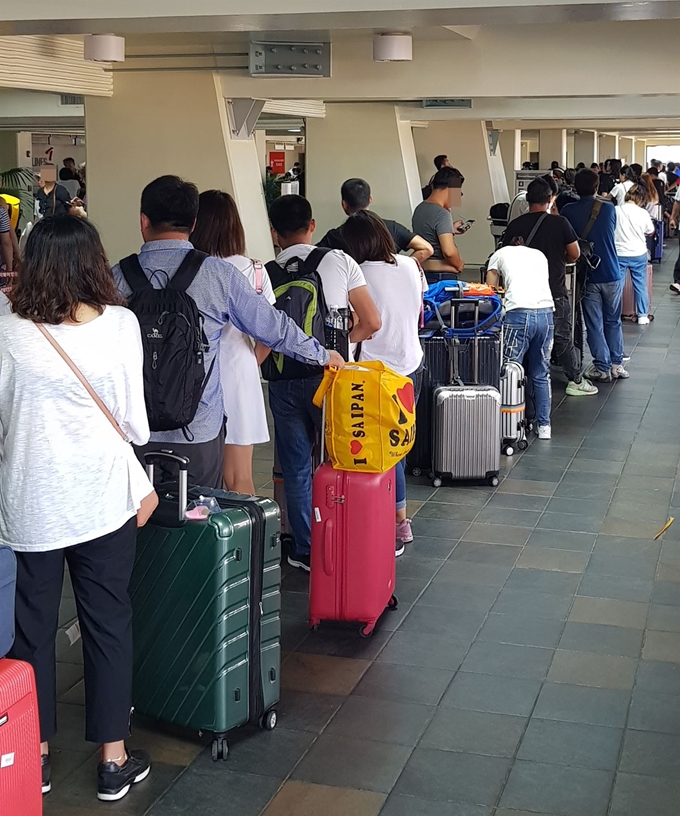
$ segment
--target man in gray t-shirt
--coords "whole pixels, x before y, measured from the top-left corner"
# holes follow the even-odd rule
[[[431,244],[434,249],[433,257],[424,264],[426,271],[442,271],[458,274],[463,271],[464,263],[455,244],[454,236],[462,225],[460,221],[454,223],[450,210],[450,188],[454,179],[462,180],[461,172],[451,167],[443,167],[432,179],[432,192],[428,198],[417,206],[412,217],[413,231]]]

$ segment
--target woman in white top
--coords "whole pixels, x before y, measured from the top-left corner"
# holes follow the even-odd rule
[[[645,195],[645,208],[652,218],[656,220],[662,220],[663,216],[663,209],[661,205],[658,192],[650,174],[645,173],[641,176],[640,185]]]
[[[122,799],[133,783],[147,776],[151,765],[145,751],[126,752],[132,691],[132,612],[128,590],[135,554],[138,509],[152,488],[131,447],[119,435],[77,377],[35,325],[42,323],[88,380],[130,441],[141,446],[149,441],[149,429],[143,393],[142,348],[139,325],[134,315],[121,305],[97,231],[88,221],[68,216],[41,220],[31,231],[13,300],[13,313],[0,316],[0,543],[14,549],[17,559],[16,638],[10,657],[31,663],[36,675],[43,759],[43,793],[51,788],[48,741],[57,733],[55,647],[65,562],[69,567],[83,640],[86,699],[85,739],[103,745],[98,774],[98,798],[106,800]]]
[[[227,421],[223,476],[227,489],[250,495],[255,493],[252,469],[253,445],[270,441],[263,394],[258,367],[271,351],[228,323],[222,332],[220,347],[220,374]],[[198,219],[190,239],[196,249],[227,260],[246,277],[254,288],[273,305],[275,298],[269,277],[262,264],[245,256],[245,234],[236,204],[229,194],[215,189],[200,194]]]
[[[361,210],[349,217],[342,228],[342,237],[348,253],[359,263],[364,274],[369,292],[380,314],[381,328],[370,338],[362,342],[359,360],[380,360],[401,375],[409,377],[413,381],[416,403],[420,392],[423,352],[418,335],[423,293],[427,287],[424,276],[418,265],[412,258],[397,254],[395,245],[382,219],[371,211]],[[404,552],[404,545],[413,540],[411,522],[406,516],[406,492],[405,459],[396,466],[396,521],[397,557]]]
[[[648,196],[641,185],[633,185],[626,195],[624,204],[616,209],[617,219],[615,233],[615,242],[622,282],[624,280],[629,269],[635,296],[637,319],[639,325],[649,324],[649,296],[647,286],[647,270],[648,258],[647,237],[654,234],[655,228],[649,213],[644,207]]]
[[[624,204],[626,194],[634,184],[638,182],[635,172],[629,165],[624,165],[620,171],[619,182],[615,184],[611,191],[611,196],[618,207]]]

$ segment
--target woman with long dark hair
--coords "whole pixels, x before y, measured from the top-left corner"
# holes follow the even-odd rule
[[[10,657],[31,663],[36,675],[42,746],[43,793],[51,789],[49,743],[57,728],[55,646],[65,563],[69,568],[83,640],[86,740],[103,744],[98,772],[98,798],[109,802],[121,798],[150,772],[149,756],[143,751],[127,751],[124,740],[128,736],[132,699],[132,613],[128,587],[134,561],[138,510],[154,491],[133,452],[63,356],[65,352],[102,402],[128,440],[144,445],[150,437],[143,392],[141,336],[136,317],[121,305],[97,230],[84,219],[68,217],[41,220],[31,231],[13,300],[13,313],[0,318],[0,543],[11,547],[17,555],[16,637]]]
[[[349,217],[341,229],[342,237],[348,253],[361,267],[371,296],[381,316],[381,328],[370,338],[362,342],[359,360],[380,360],[401,375],[409,377],[413,381],[416,403],[420,393],[423,353],[418,334],[423,293],[426,288],[425,277],[414,260],[405,255],[395,254],[394,243],[382,219],[371,211],[361,210]],[[404,554],[404,545],[414,539],[406,511],[405,459],[396,465],[396,555]]]
[[[255,493],[252,469],[253,445],[269,441],[265,407],[258,366],[268,355],[269,349],[257,343],[230,323],[223,328],[220,345],[220,370],[225,412],[227,418],[223,473],[226,487],[237,492],[251,495]],[[276,302],[269,277],[262,264],[246,257],[245,234],[235,201],[229,194],[216,190],[202,192],[199,198],[199,211],[195,227],[190,239],[196,249],[226,260],[241,274],[272,304]]]

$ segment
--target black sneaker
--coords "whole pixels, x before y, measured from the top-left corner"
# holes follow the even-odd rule
[[[310,555],[298,554],[294,554],[292,553],[288,555],[288,563],[293,567],[301,569],[309,573],[310,571]]]
[[[145,750],[128,751],[128,759],[121,767],[112,762],[105,763],[100,762],[98,768],[98,799],[102,801],[116,801],[121,799],[129,792],[131,785],[140,782],[146,778],[151,770],[149,754]]]
[[[45,755],[41,755],[42,783],[42,793],[47,795],[51,790],[51,765],[50,754]]]
[[[399,557],[404,554],[405,550],[405,543],[402,541],[397,540],[396,542],[395,557]]]

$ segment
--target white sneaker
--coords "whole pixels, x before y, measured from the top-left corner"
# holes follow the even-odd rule
[[[591,384],[584,376],[579,383],[572,381],[569,382],[566,388],[566,394],[569,396],[573,396],[594,395],[598,393],[598,388]]]
[[[637,324],[640,325],[647,325],[651,322],[648,316],[639,316],[637,319]]]
[[[626,354],[624,353],[622,360],[623,363],[628,362],[632,359],[631,358],[630,354]]]
[[[630,377],[630,375],[621,363],[618,365],[613,365],[611,369],[611,373],[612,379],[626,379]]]
[[[551,440],[551,425],[539,425],[537,432],[538,439]]]

